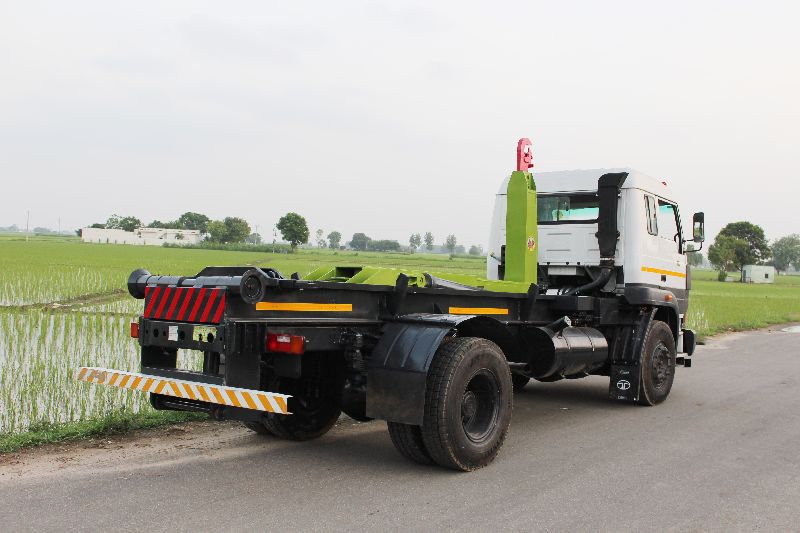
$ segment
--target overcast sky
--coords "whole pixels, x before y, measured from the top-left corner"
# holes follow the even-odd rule
[[[242,215],[269,241],[277,219],[289,210],[304,214],[311,229],[340,230],[347,240],[357,231],[406,243],[410,233],[432,231],[438,244],[451,232],[465,245],[487,242],[493,195],[514,164],[516,139],[525,135],[534,141],[535,171],[628,166],[667,181],[680,198],[684,219],[703,209],[712,237],[726,222],[747,219],[762,225],[771,239],[800,230],[800,37],[797,1],[615,2],[376,2],[372,1],[290,2],[46,2],[0,0],[0,226],[24,225],[27,209],[33,226],[73,228],[104,220],[113,213],[167,221],[190,209],[217,218]]]

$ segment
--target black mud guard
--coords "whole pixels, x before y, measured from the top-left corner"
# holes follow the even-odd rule
[[[373,418],[414,425],[422,425],[424,409],[427,374],[434,355],[445,337],[457,330],[460,336],[477,336],[494,340],[509,357],[515,349],[515,338],[502,323],[490,317],[470,315],[426,314],[412,314],[399,317],[397,321],[388,324],[369,358],[367,380],[367,400],[366,415]]]
[[[659,308],[653,307],[641,309],[637,320],[633,324],[617,327],[611,347],[611,365],[609,391],[609,399],[633,403],[639,401],[642,351],[646,336]]]

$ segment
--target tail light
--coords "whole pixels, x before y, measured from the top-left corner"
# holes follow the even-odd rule
[[[305,338],[301,336],[285,334],[268,334],[267,337],[266,347],[269,352],[273,352],[295,354],[303,354],[305,349]]]
[[[137,322],[132,322],[130,325],[130,336],[135,339],[139,338],[139,323]]]

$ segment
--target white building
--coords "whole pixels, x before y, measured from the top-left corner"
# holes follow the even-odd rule
[[[199,230],[186,230],[142,227],[130,232],[118,229],[85,228],[81,229],[81,240],[84,242],[114,244],[145,245],[161,246],[165,243],[182,245],[199,243],[203,238]]]
[[[775,275],[776,272],[774,266],[758,265],[744,265],[742,272],[742,276],[741,281],[744,283],[757,283],[761,284],[766,283],[774,283]]]

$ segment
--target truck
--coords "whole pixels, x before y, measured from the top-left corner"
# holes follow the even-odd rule
[[[692,278],[687,261],[688,241],[704,242],[704,213],[693,214],[691,238],[684,235],[678,204],[665,183],[628,168],[533,173],[532,146],[527,138],[517,143],[516,167],[503,182],[495,199],[485,277],[399,268],[331,265],[287,276],[269,267],[207,267],[195,275],[154,275],[142,268],[131,273],[126,286],[133,297],[144,300],[142,314],[129,330],[140,346],[140,367],[134,371],[86,367],[76,369],[77,380],[146,392],[154,409],[204,412],[218,420],[237,420],[258,434],[297,441],[319,438],[332,428],[343,413],[358,421],[386,420],[391,441],[400,454],[411,461],[469,472],[492,463],[503,443],[511,421],[514,395],[533,380],[539,383],[601,375],[609,378],[608,398],[613,401],[655,406],[668,398],[678,366],[691,367],[696,335],[685,324]],[[196,354],[199,371],[176,368],[178,349]]]

